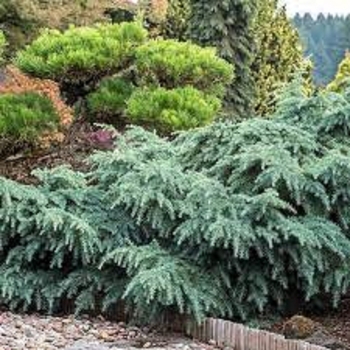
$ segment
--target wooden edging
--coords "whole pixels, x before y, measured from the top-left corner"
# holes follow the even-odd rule
[[[217,319],[209,318],[201,325],[188,324],[186,332],[187,334],[200,341],[207,342],[211,340],[215,341],[218,346],[223,347],[229,347],[235,350],[327,350],[326,348],[300,341],[284,339],[286,338],[284,336],[260,330],[252,329],[248,327],[228,321]]]

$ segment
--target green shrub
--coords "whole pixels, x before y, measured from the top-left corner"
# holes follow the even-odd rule
[[[216,98],[221,98],[233,76],[233,67],[224,60],[217,57],[214,49],[204,48],[188,43],[182,43],[172,40],[152,40],[145,43],[147,32],[138,23],[100,25],[93,27],[71,28],[64,32],[50,30],[45,32],[23,51],[17,55],[16,64],[26,73],[42,78],[48,78],[58,81],[70,105],[82,101],[81,105],[92,117],[105,118],[113,123],[122,121],[122,116],[129,113],[130,121],[141,122],[170,131],[205,125],[212,120],[219,109],[220,105]]]
[[[308,98],[299,93],[303,88],[295,84],[283,95],[273,119],[258,118],[239,123],[215,123],[206,127],[182,133],[170,141],[140,128],[133,128],[118,139],[115,150],[94,154],[90,160],[93,166],[90,173],[86,175],[64,168],[36,172],[42,183],[38,186],[25,186],[0,178],[0,300],[13,308],[27,308],[56,311],[67,297],[74,300],[78,312],[97,308],[101,300],[105,308],[122,300],[140,315],[158,318],[163,311],[181,312],[200,320],[206,316],[252,319],[262,312],[285,312],[291,304],[295,313],[300,312],[299,306],[311,301],[321,301],[325,294],[336,303],[341,295],[347,292],[350,284],[350,142],[349,95],[325,94]]]
[[[7,45],[7,41],[5,36],[3,32],[4,31],[0,31],[0,66],[3,63],[4,59],[5,50]]]
[[[132,94],[135,88],[133,84],[123,79],[119,78],[109,78],[102,81],[97,91],[89,95],[87,99],[88,111],[96,116],[104,118],[112,116],[122,116],[127,106],[127,102]]]
[[[226,85],[230,83],[233,77],[233,67],[225,61],[217,56],[215,49],[209,48],[203,48],[188,42],[182,43],[172,40],[156,40],[145,43],[136,49],[136,59],[135,63],[137,68],[138,78],[144,85],[155,84],[168,88],[176,88],[191,85],[200,90],[205,91],[220,97],[224,94]]]
[[[146,88],[135,91],[128,102],[126,113],[129,119],[132,123],[151,126],[163,131],[169,132],[179,130],[184,130],[206,125],[213,121],[220,108],[220,100],[214,97],[206,95],[202,92],[192,87],[186,87],[170,90],[160,88],[152,89]]]
[[[223,94],[226,84],[232,79],[232,66],[215,55],[215,50],[202,48],[189,43],[181,43],[170,40],[159,40],[148,42],[136,48],[134,66],[137,68],[122,72],[123,80],[113,77],[103,82],[98,89],[87,98],[89,112],[96,116],[112,116],[115,121],[120,120],[121,115],[127,116],[126,121],[147,126],[155,127],[163,132],[168,132],[206,125],[214,119],[221,106],[219,99]],[[134,91],[131,96],[132,88],[134,84]],[[123,111],[126,102],[127,110]]]
[[[53,131],[57,130],[59,123],[59,117],[51,101],[47,98],[35,93],[23,93],[19,94],[4,94],[0,95],[0,139],[8,145],[8,142],[12,143],[11,147],[20,144],[34,144],[39,141],[41,135],[49,131]],[[0,146],[0,152],[4,152],[5,150]]]
[[[48,78],[58,81],[86,82],[91,79],[95,79],[120,69],[126,64],[132,55],[135,45],[142,43],[146,38],[146,32],[139,24],[133,23],[124,23],[122,24],[111,24],[97,25],[93,27],[73,27],[63,32],[56,30],[47,30],[37,39],[23,51],[18,54],[16,58],[16,65],[24,72],[42,78]]]

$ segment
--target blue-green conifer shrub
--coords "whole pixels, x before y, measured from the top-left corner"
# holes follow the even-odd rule
[[[183,132],[171,139],[162,138],[139,127],[132,128],[119,138],[114,150],[96,153],[90,158],[91,170],[85,174],[66,168],[36,171],[40,182],[39,186],[26,186],[0,178],[0,281],[1,301],[14,309],[36,309],[46,311],[58,311],[64,299],[74,300],[77,313],[96,309],[100,304],[105,310],[122,301],[134,311],[138,321],[156,319],[165,312],[180,313],[199,321],[209,316],[248,320],[267,312],[272,313],[297,312],[307,303],[320,300],[325,295],[336,304],[350,287],[350,189],[349,94],[322,93],[308,98],[302,92],[302,85],[294,83],[282,94],[274,118],[257,118],[238,123],[213,123],[207,126]]]

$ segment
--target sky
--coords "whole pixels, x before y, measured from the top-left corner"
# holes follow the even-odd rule
[[[324,13],[341,14],[345,15],[350,14],[350,0],[281,0],[281,2],[287,5],[287,8],[290,15],[294,15],[297,11],[298,12],[302,13],[309,12],[314,16],[321,12]]]

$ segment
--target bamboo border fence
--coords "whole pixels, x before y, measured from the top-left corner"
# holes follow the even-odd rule
[[[304,341],[287,339],[282,335],[269,332],[263,330],[253,329],[243,325],[220,319],[208,318],[200,325],[190,320],[184,316],[171,312],[163,314],[159,319],[157,323],[163,331],[168,331],[183,334],[201,342],[207,343],[212,340],[220,347],[236,350],[330,350],[324,347],[308,343]],[[120,321],[128,322],[128,315],[125,311],[125,306],[122,304],[118,304],[118,308],[109,316],[114,319]]]
[[[193,337],[193,338],[203,342],[214,340],[218,346],[232,348],[235,350],[329,350],[323,347],[307,343],[303,341],[290,340],[285,338],[284,336],[260,330],[252,329],[248,327],[228,321],[217,319],[209,318],[201,325],[189,324],[186,331],[188,335]]]

